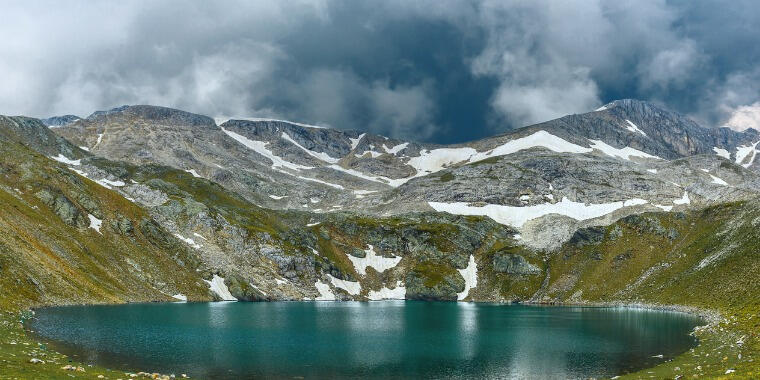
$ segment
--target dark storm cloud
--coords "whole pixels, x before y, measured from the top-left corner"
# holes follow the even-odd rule
[[[371,131],[391,136],[438,142],[464,141],[571,113],[585,112],[613,99],[629,97],[654,101],[691,115],[709,126],[729,122],[739,128],[760,123],[760,46],[755,42],[760,34],[760,8],[751,1],[567,1],[342,1],[258,2],[243,1],[11,2],[2,4],[0,52],[0,113],[40,116],[68,113],[86,115],[94,110],[139,103],[164,105],[220,117],[272,117]]]

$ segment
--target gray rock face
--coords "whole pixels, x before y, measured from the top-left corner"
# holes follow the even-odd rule
[[[498,253],[493,256],[493,270],[497,272],[518,275],[534,275],[542,273],[541,269],[536,266],[531,264],[522,256],[516,254],[506,253]]]
[[[40,120],[43,124],[47,126],[52,128],[65,126],[70,124],[76,121],[81,119],[80,117],[73,115],[63,115],[61,116],[55,116],[48,118]]]

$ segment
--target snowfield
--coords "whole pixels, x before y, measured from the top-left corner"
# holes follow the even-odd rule
[[[366,268],[370,267],[374,268],[377,272],[381,273],[396,266],[401,261],[402,257],[387,258],[376,254],[373,245],[368,245],[369,249],[365,250],[365,258],[360,258],[350,255],[346,255],[352,263],[357,272],[361,275],[366,275]]]
[[[313,300],[320,301],[332,301],[336,299],[334,294],[328,284],[325,284],[319,281],[315,282],[315,286],[318,291],[320,295]]]
[[[626,160],[630,160],[632,156],[633,157],[656,159],[661,159],[660,157],[654,156],[630,147],[620,148],[615,148],[611,146],[600,140],[590,140],[592,148],[598,150],[607,155],[613,157],[618,157]]]
[[[286,133],[283,131],[281,137],[285,140],[291,143],[305,152],[311,156],[322,161],[333,164],[337,163],[340,159],[338,158],[334,158],[323,152],[316,152],[308,149],[304,147],[297,142],[293,139]]]
[[[468,266],[464,269],[457,269],[464,279],[465,281],[465,289],[461,292],[457,294],[457,300],[463,300],[469,295],[469,291],[477,286],[477,266],[473,255],[470,255]]]
[[[398,281],[394,289],[390,289],[386,287],[381,288],[379,291],[370,290],[367,296],[369,300],[404,300],[406,297],[406,289],[403,285],[401,281]]]
[[[214,274],[212,281],[204,280],[209,286],[211,291],[216,294],[220,298],[225,301],[238,301],[235,297],[231,295],[228,288],[224,282],[224,278]]]
[[[358,295],[361,291],[361,286],[359,282],[354,282],[340,279],[336,278],[329,274],[327,274],[328,277],[333,286],[347,291],[350,295]]]
[[[241,135],[223,128],[220,128],[223,132],[246,147],[263,156],[270,160],[272,163],[272,169],[278,170],[279,169],[290,169],[296,171],[313,169],[313,167],[296,164],[285,160],[276,155],[270,150],[266,148],[268,142],[257,141],[251,140]]]
[[[53,157],[49,157],[54,160],[68,165],[72,165],[77,166],[81,165],[81,160],[73,160],[69,159],[65,156],[62,154],[58,154],[60,155]]]
[[[91,214],[87,214],[90,222],[89,228],[91,228],[97,232],[101,234],[102,234],[100,230],[100,229],[102,225],[102,221]]]
[[[638,199],[598,204],[587,204],[580,202],[574,202],[564,197],[559,203],[547,203],[523,207],[489,204],[482,207],[469,206],[466,202],[445,203],[441,202],[427,202],[436,211],[459,215],[470,215],[487,216],[499,223],[519,228],[523,226],[527,221],[538,218],[545,215],[554,214],[564,215],[577,220],[586,220],[604,216],[621,208],[646,204],[646,200]]]

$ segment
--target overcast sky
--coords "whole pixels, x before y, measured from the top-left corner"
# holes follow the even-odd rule
[[[179,108],[216,117],[271,117],[341,128],[366,130],[394,137],[443,143],[467,141],[568,114],[590,111],[616,98],[636,98],[656,102],[691,116],[706,126],[760,127],[760,4],[756,0],[706,1],[611,0],[545,1],[338,0],[272,1],[0,1],[0,113],[41,117],[63,114],[83,115],[125,104],[152,104]]]

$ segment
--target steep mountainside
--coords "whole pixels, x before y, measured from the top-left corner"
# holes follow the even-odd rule
[[[349,211],[386,216],[434,210],[466,215],[487,215],[499,222],[519,229],[525,245],[538,248],[555,248],[580,226],[604,224],[628,214],[659,209],[667,210],[707,205],[720,201],[745,199],[756,193],[758,179],[754,158],[758,134],[754,129],[741,133],[725,128],[705,129],[687,118],[644,102],[622,99],[587,114],[573,115],[475,142],[446,147],[412,143],[354,131],[344,131],[275,120],[229,120],[217,126],[211,118],[171,109],[147,106],[127,106],[91,116],[55,131],[78,145],[108,159],[136,164],[156,163],[181,169],[216,182],[261,207],[319,212]]]

